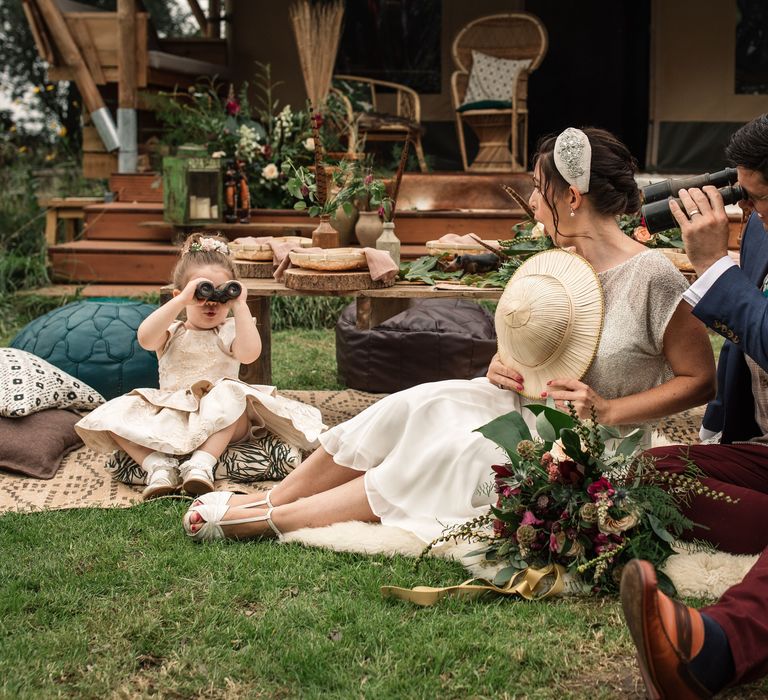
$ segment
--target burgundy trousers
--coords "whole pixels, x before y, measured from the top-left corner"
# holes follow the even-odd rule
[[[709,487],[740,500],[734,504],[697,496],[683,512],[696,524],[689,536],[710,541],[722,550],[740,554],[763,553],[741,583],[730,588],[717,603],[702,610],[724,628],[731,647],[736,670],[735,685],[752,681],[768,674],[768,447],[755,445],[711,445],[681,446],[677,445],[652,449],[648,452],[655,457],[659,468],[672,472],[684,472],[691,460],[706,476],[701,480]]]

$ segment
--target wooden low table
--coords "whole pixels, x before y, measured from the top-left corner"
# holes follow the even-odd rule
[[[38,202],[40,206],[46,209],[45,237],[47,246],[54,246],[57,242],[58,221],[64,221],[64,242],[72,242],[77,235],[76,226],[77,221],[84,221],[85,217],[84,208],[89,205],[100,203],[104,201],[103,197],[52,197],[47,199],[39,198]]]
[[[248,292],[248,305],[257,323],[262,343],[262,354],[256,361],[241,368],[240,378],[252,384],[272,384],[271,347],[271,322],[270,299],[279,296],[353,296],[357,302],[357,329],[369,330],[410,307],[416,299],[461,298],[476,300],[498,300],[503,290],[499,288],[474,288],[457,285],[455,289],[438,289],[425,285],[399,283],[389,288],[339,292],[328,290],[320,290],[316,292],[293,290],[272,279],[241,279]],[[161,304],[171,299],[172,286],[168,285],[160,289]]]

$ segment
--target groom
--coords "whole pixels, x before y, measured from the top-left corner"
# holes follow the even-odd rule
[[[752,682],[768,673],[768,231],[768,113],[747,124],[734,134],[725,154],[738,171],[739,184],[749,193],[747,203],[754,210],[743,234],[739,268],[727,254],[728,221],[720,195],[714,187],[679,191],[682,208],[673,202],[669,205],[682,231],[685,249],[699,277],[684,295],[698,319],[726,338],[718,363],[718,396],[707,407],[700,436],[716,444],[662,447],[650,451],[660,469],[681,473],[692,460],[706,476],[704,483],[739,500],[737,505],[702,498],[694,499],[686,514],[702,528],[694,528],[693,534],[733,553],[763,553],[742,583],[730,588],[716,604],[697,612],[659,593],[652,565],[636,559],[626,566],[621,585],[623,611],[637,650],[640,669],[650,698],[707,698],[726,686]]]

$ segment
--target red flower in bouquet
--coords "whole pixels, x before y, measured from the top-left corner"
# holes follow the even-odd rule
[[[596,502],[602,498],[609,498],[615,494],[615,490],[610,482],[602,475],[598,480],[589,485],[586,490],[588,495]]]

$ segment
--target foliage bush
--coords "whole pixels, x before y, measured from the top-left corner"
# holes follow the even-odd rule
[[[273,297],[271,301],[271,313],[272,329],[276,331],[296,329],[318,330],[334,328],[341,311],[353,300],[348,297]]]
[[[0,296],[4,296],[13,291],[45,284],[49,281],[46,270],[46,260],[44,234],[44,213],[40,210],[35,195],[36,184],[32,169],[24,164],[0,169]]]

